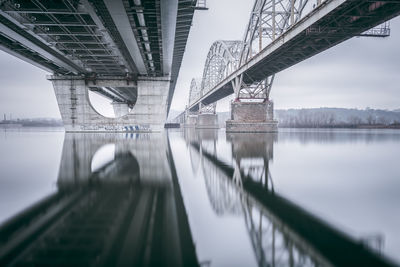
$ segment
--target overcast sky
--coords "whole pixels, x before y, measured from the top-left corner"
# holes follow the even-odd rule
[[[367,107],[385,109],[391,109],[400,108],[400,18],[391,20],[391,36],[387,38],[354,38],[277,74],[271,95],[276,108],[331,107],[363,108]],[[183,110],[188,101],[190,82],[193,77],[201,77],[206,57],[209,49],[213,42],[217,40],[242,40],[253,1],[247,0],[207,0],[209,11],[196,11],[174,96],[171,109],[178,110]],[[12,113],[14,117],[60,117],[55,97],[51,83],[46,80],[46,72],[5,53],[0,50],[0,114],[7,113]],[[228,110],[228,99],[218,102],[217,109],[221,111]],[[97,101],[98,105],[104,106],[104,102]]]

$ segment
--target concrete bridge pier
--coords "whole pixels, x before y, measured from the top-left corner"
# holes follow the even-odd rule
[[[198,117],[198,115],[194,114],[186,114],[185,116],[185,120],[184,127],[192,128],[196,126],[197,121]]]
[[[219,128],[218,123],[218,119],[217,114],[211,113],[213,114],[205,113],[200,113],[197,118],[196,127],[196,128],[201,129],[217,129]]]
[[[226,132],[277,132],[277,126],[278,122],[273,118],[273,101],[266,101],[261,103],[257,102],[231,102],[231,120],[226,121]]]
[[[110,104],[112,104],[115,117],[118,118],[128,114],[129,112],[129,108],[128,104],[121,102],[113,102]]]
[[[129,131],[158,132],[163,130],[167,114],[167,99],[171,81],[169,77],[139,77],[137,81],[129,81],[120,77],[113,77],[99,78],[95,80],[86,80],[81,76],[62,76],[54,75],[47,78],[52,81],[59,108],[66,132],[124,132]],[[119,92],[132,94],[132,90],[137,94],[136,101],[130,113],[127,104],[123,103],[119,104],[114,104],[114,108],[117,118],[107,118],[98,113],[93,107],[90,102],[88,94],[88,90],[99,91],[106,87],[117,88]]]

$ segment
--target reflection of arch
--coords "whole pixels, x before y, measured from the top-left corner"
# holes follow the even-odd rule
[[[201,159],[198,152],[191,146],[189,146],[188,149],[189,149],[190,159],[192,170],[193,173],[196,175],[199,169],[200,161]]]
[[[218,169],[214,164],[204,157],[203,152],[211,149],[215,155],[216,153],[216,149],[217,131],[213,130],[205,131],[189,131],[193,133],[197,133],[197,135],[192,135],[186,134],[185,137],[186,141],[190,144],[189,149],[192,166],[196,163],[195,167],[201,166],[201,168],[205,182],[208,198],[215,213],[221,216],[228,214],[241,214],[242,210],[241,205],[241,201],[237,194],[236,189],[228,178],[222,179],[220,177],[226,175]],[[207,148],[207,144],[212,146]],[[210,153],[209,151],[204,153]]]
[[[238,215],[242,214],[241,200],[241,196],[237,189],[224,173],[219,170],[217,166],[216,166],[207,159],[202,159],[202,169],[204,174],[204,178],[208,196],[211,204],[216,214],[221,215],[231,214],[232,215]]]

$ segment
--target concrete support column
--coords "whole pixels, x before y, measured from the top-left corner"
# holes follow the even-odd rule
[[[270,100],[262,103],[248,102],[233,102],[231,105],[231,120],[226,121],[226,131],[229,132],[277,132],[277,122],[273,118],[273,104]]]
[[[198,115],[190,114],[185,115],[186,119],[185,117],[185,122],[184,127],[189,127],[187,128],[195,127],[197,122]]]
[[[141,131],[150,132],[163,130],[167,114],[167,98],[170,85],[170,77],[155,78],[140,77],[137,83],[127,84],[126,80],[113,77],[113,78],[87,82],[79,76],[51,76],[47,78],[52,81],[55,93],[66,132],[97,131],[112,131],[116,132],[135,131]],[[124,116],[116,118],[107,118],[96,112],[90,103],[88,95],[88,87],[131,87],[137,87],[138,94],[136,103],[131,111]],[[117,112],[117,116],[122,109]]]
[[[128,114],[129,112],[129,107],[126,103],[116,102],[112,102],[112,104],[115,116],[117,118],[121,117]]]
[[[197,117],[196,128],[203,129],[215,129],[219,128],[218,123],[218,119],[217,114],[209,114],[205,113],[203,114],[199,114]]]

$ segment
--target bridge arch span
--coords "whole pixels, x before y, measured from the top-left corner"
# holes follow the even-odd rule
[[[203,95],[213,88],[218,82],[222,80],[235,70],[237,69],[242,48],[244,42],[240,41],[227,41],[219,40],[214,42],[210,48],[207,57],[204,67],[201,86],[201,91],[202,95]]]
[[[189,94],[189,105],[192,103],[200,97],[201,85],[201,79],[199,78],[193,78],[191,82]]]

